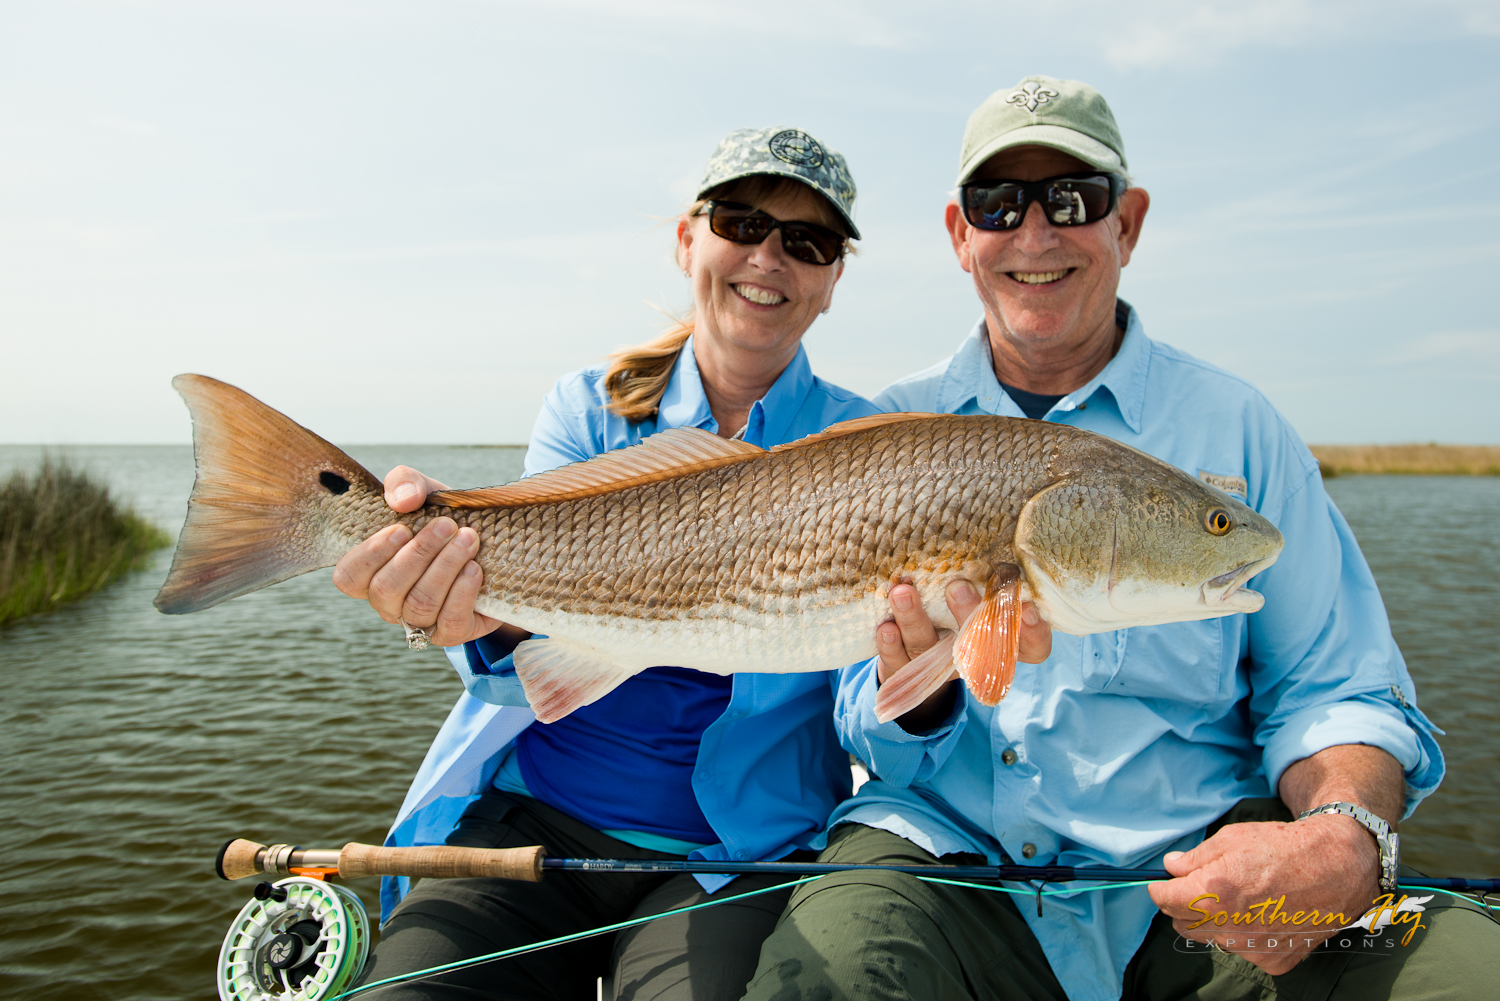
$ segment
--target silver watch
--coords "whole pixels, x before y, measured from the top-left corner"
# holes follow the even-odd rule
[[[1399,836],[1386,821],[1360,806],[1345,802],[1335,802],[1322,805],[1303,812],[1297,817],[1298,821],[1317,815],[1335,813],[1350,817],[1370,831],[1376,840],[1379,854],[1380,872],[1379,884],[1382,891],[1393,894],[1397,891],[1399,856]]]

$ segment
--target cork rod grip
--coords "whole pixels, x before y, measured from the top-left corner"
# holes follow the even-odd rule
[[[535,882],[541,881],[544,850],[541,846],[504,849],[484,849],[448,846],[402,847],[392,848],[350,843],[340,851],[338,866],[340,876],[346,878],[381,875],[439,878],[475,877],[480,876]]]

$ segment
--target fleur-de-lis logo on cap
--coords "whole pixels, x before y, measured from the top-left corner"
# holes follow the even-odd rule
[[[1010,93],[1006,99],[1006,103],[1023,106],[1030,112],[1034,112],[1039,105],[1049,103],[1051,99],[1060,96],[1058,92],[1050,88],[1046,88],[1034,81],[1027,81],[1017,90]]]

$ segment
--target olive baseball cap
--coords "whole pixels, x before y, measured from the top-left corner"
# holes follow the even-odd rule
[[[1018,145],[1042,145],[1063,151],[1104,172],[1123,172],[1127,167],[1123,141],[1111,110],[1099,91],[1082,82],[1034,75],[1023,78],[1015,87],[995,91],[969,118],[965,132],[957,184],[964,185],[979,166],[996,153]]]
[[[805,132],[792,128],[738,129],[730,133],[720,142],[711,156],[695,197],[700,199],[711,189],[732,180],[753,175],[785,175],[808,185],[828,200],[845,223],[849,237],[861,238],[852,215],[856,189],[843,156]]]

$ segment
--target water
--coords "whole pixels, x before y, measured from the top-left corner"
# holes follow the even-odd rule
[[[1452,477],[1350,476],[1327,481],[1327,489],[1350,522],[1379,583],[1395,635],[1415,680],[1420,708],[1448,735],[1439,739],[1449,766],[1443,784],[1401,828],[1403,859],[1433,875],[1500,876],[1500,477]]]
[[[146,999],[212,996],[212,970],[223,933],[249,895],[249,883],[225,884],[210,873],[214,852],[230,836],[334,848],[349,840],[379,843],[431,738],[461,688],[439,651],[407,652],[398,631],[331,588],[328,571],[311,574],[192,616],[162,617],[149,604],[170,563],[166,549],[145,569],[56,614],[0,628],[0,853],[7,877],[0,884],[0,997]],[[1378,576],[1427,713],[1448,732],[1449,778],[1402,829],[1408,861],[1436,874],[1500,875],[1500,730],[1500,479],[1366,477],[1329,481],[1330,490],[1351,521]],[[193,478],[187,447],[97,447],[52,450],[107,478],[143,514],[176,531]],[[505,482],[520,474],[521,450],[401,446],[349,449],[377,474],[402,460],[458,487]],[[0,447],[0,476],[40,459],[39,448]],[[375,912],[374,881],[351,883]]]
[[[0,853],[6,877],[0,884],[0,997],[38,999],[146,999],[211,997],[218,945],[232,918],[249,898],[250,882],[227,884],[211,874],[215,852],[230,837],[336,847],[350,840],[379,844],[413,773],[461,687],[440,651],[407,651],[400,631],[334,590],[326,569],[191,616],[162,616],[149,604],[170,566],[170,550],[162,550],[150,567],[52,615],[0,628]],[[111,480],[141,513],[176,531],[194,478],[189,447],[54,449]],[[354,448],[348,451],[379,474],[402,460],[456,486],[503,483],[520,475],[520,449]],[[36,460],[36,449],[0,448],[0,475]],[[377,914],[374,880],[351,884]]]

